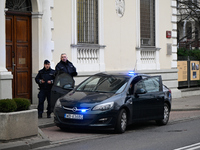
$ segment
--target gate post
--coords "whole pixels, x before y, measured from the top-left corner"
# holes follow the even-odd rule
[[[187,64],[187,73],[188,75],[187,76],[188,88],[190,88],[190,59],[188,55]]]

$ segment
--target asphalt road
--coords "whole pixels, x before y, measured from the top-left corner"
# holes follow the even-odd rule
[[[106,136],[88,140],[81,141],[79,142],[69,143],[65,145],[57,146],[53,148],[48,147],[48,150],[106,150],[104,149],[113,150],[176,150],[186,150],[200,149],[200,117],[195,119],[191,119],[183,121],[179,121],[173,122],[165,126],[157,126],[154,122],[142,123],[133,125],[128,127],[127,131],[123,134],[110,134]],[[186,146],[186,148],[182,148]]]

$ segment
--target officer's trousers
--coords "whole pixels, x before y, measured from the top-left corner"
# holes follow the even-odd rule
[[[38,114],[42,114],[44,110],[44,102],[47,97],[47,105],[48,103],[47,108],[47,114],[51,114],[51,99],[50,101],[51,90],[42,90],[42,88],[39,92],[38,96],[39,100],[38,107]]]

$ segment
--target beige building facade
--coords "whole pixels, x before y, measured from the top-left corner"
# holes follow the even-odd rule
[[[33,104],[37,104],[37,96],[38,90],[34,80],[37,73],[43,66],[43,61],[46,59],[50,60],[52,68],[59,62],[61,53],[66,53],[69,59],[77,69],[78,75],[75,79],[76,85],[88,76],[98,72],[107,71],[119,71],[123,72],[128,71],[135,70],[136,72],[147,73],[152,75],[161,74],[163,79],[164,84],[171,88],[173,97],[181,97],[181,92],[177,89],[178,85],[177,62],[177,51],[176,0],[99,0],[30,0],[30,7],[29,14],[25,12],[30,18],[30,25],[26,28],[30,29],[30,44],[28,49],[31,57],[29,70],[31,78],[30,84],[25,85],[30,86],[31,92],[29,96]],[[0,99],[13,97],[13,90],[18,90],[18,96],[22,95],[28,91],[23,91],[24,88],[17,88],[24,83],[20,79],[29,74],[18,74],[13,71],[8,69],[9,64],[8,59],[9,55],[8,51],[9,47],[8,39],[10,31],[8,28],[10,23],[8,15],[21,15],[6,7],[6,0],[1,0],[0,3],[0,64]],[[15,64],[15,71],[18,66],[23,68],[27,67],[25,63],[26,58],[22,58],[23,54],[23,50],[18,54],[22,54],[18,58],[10,64]],[[17,31],[11,35],[15,35],[21,26],[16,20]],[[13,80],[17,83],[13,87]],[[169,33],[169,37],[166,37],[166,33]],[[26,36],[20,36],[17,40]]]

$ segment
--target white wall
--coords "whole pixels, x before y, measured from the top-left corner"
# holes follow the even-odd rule
[[[5,34],[5,0],[1,0],[0,3],[0,36],[1,34],[0,39],[0,71],[0,99],[8,98],[12,98],[12,79],[13,77],[10,71],[9,73],[6,68],[6,52],[5,47],[6,43]]]
[[[171,43],[172,45],[173,39],[171,38],[166,38],[166,31],[171,31],[172,33],[172,21],[171,23],[172,15],[171,0],[165,0],[161,2],[160,0],[159,5],[159,34],[157,38],[159,39],[159,43],[160,49],[161,47],[159,58],[160,56],[160,68],[163,69],[171,69],[171,67],[172,55],[167,55],[167,43]]]
[[[54,23],[54,29],[52,32],[52,40],[53,40],[55,44],[54,46],[53,57],[53,61],[55,62],[55,66],[60,60],[60,57],[61,53],[66,53],[69,60],[71,61],[72,59],[72,54],[70,45],[72,44],[72,22],[72,1],[70,0],[56,0],[58,1],[54,1],[54,7],[52,10],[52,20]]]
[[[116,13],[115,7],[115,2],[114,0],[112,1],[104,0],[104,35],[105,39],[104,39],[106,47],[105,50],[105,58],[106,70],[125,70],[132,69],[135,67],[136,59],[136,49],[135,51],[136,43],[136,12],[135,8],[136,4],[136,1],[130,0],[126,0],[125,3],[125,9],[124,16],[120,18]]]
[[[1,0],[0,3],[0,36],[1,34],[0,39],[0,54],[1,52],[0,59],[0,71],[7,71],[5,67],[6,65],[6,55],[5,51],[6,53],[5,48],[5,11],[4,13],[5,5],[5,0]]]

